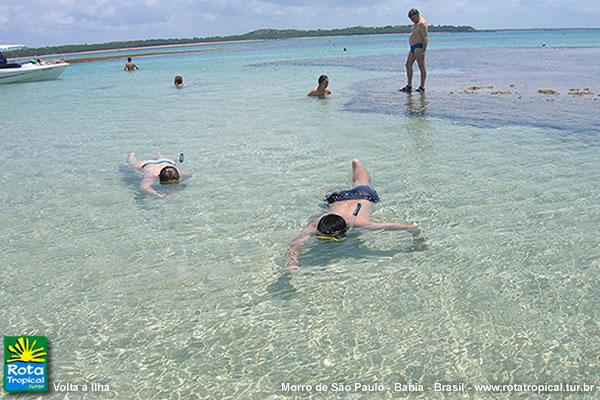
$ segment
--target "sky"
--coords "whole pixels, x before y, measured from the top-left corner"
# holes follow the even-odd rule
[[[469,25],[479,29],[589,27],[600,27],[600,0],[346,0],[172,0],[0,0],[0,44],[23,44],[29,47],[64,44],[97,43],[110,41],[161,38],[180,38],[238,34],[264,28],[326,29],[360,25],[366,26],[405,25],[410,23],[406,16],[409,9],[416,6],[430,24]]]

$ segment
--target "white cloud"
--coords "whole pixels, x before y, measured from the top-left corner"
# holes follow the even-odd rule
[[[457,0],[285,0],[118,0],[0,0],[0,29],[4,41],[25,42],[31,46],[64,43],[75,43],[146,38],[207,36],[241,33],[260,28],[326,28],[359,25],[368,26],[409,23],[405,12],[416,4],[426,18],[433,24],[465,24],[480,28],[501,28],[598,26],[600,19],[600,1],[595,0]]]

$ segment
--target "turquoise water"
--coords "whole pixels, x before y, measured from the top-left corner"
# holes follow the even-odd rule
[[[366,393],[283,392],[280,384],[382,383],[386,388],[368,398],[403,397],[393,391],[394,383],[422,384],[426,389],[408,398],[597,398],[599,392],[549,395],[474,392],[443,394],[432,390],[435,383],[499,384],[582,383],[600,385],[599,237],[600,207],[600,130],[596,122],[600,87],[593,78],[597,64],[574,66],[573,57],[598,57],[599,31],[555,32],[461,35],[442,35],[430,45],[430,88],[426,97],[400,95],[406,46],[401,36],[314,39],[248,44],[223,52],[139,59],[140,72],[124,74],[121,61],[74,65],[57,81],[0,86],[3,155],[0,230],[3,276],[0,286],[0,331],[7,335],[38,334],[50,339],[51,382],[109,384],[111,392],[86,394],[83,398],[186,399],[365,398]],[[327,192],[350,184],[352,158],[362,160],[383,200],[372,216],[377,221],[418,222],[429,243],[425,251],[412,251],[410,237],[399,233],[354,231],[346,242],[313,244],[304,251],[301,271],[284,274],[286,244],[324,210],[321,200]],[[186,153],[184,167],[194,174],[186,184],[167,189],[166,199],[149,198],[138,190],[139,177],[124,164],[129,150],[141,157]],[[536,66],[536,59],[514,58],[512,83],[504,66],[512,48],[522,48],[552,37],[566,40],[545,55],[554,61],[544,79],[518,65]],[[464,94],[471,83],[506,88],[515,83],[525,102],[515,107],[518,95]],[[333,96],[325,102],[304,97],[321,73],[329,74]],[[551,84],[562,93],[551,100],[536,93],[542,84]],[[577,97],[566,94],[569,87],[586,85],[595,94]],[[179,91],[171,86],[175,74],[181,74],[189,86]],[[81,393],[53,393],[42,398],[80,399]],[[473,46],[481,49],[476,58],[463,58]]]
[[[124,58],[150,52],[194,51],[255,51],[257,47],[262,49],[273,48],[283,51],[290,50],[300,47],[306,47],[318,52],[326,50],[330,47],[339,48],[352,47],[353,54],[397,54],[397,46],[404,47],[408,37],[407,33],[382,35],[331,37],[269,41],[260,44],[252,43],[207,43],[203,45],[194,45],[165,48],[157,48],[115,51],[104,51],[100,53],[65,55],[65,59],[87,57],[101,57],[122,55]],[[548,48],[563,48],[600,47],[600,30],[596,29],[568,30],[481,32],[447,33],[435,32],[431,34],[430,49],[460,49],[535,48],[544,46]],[[298,56],[297,51],[293,56]]]

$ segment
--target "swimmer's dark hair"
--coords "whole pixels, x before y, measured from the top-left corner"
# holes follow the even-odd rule
[[[128,62],[132,62],[132,57],[128,57]]]
[[[327,75],[321,75],[318,80],[318,84],[320,85],[324,82],[329,80]]]
[[[180,176],[178,171],[175,167],[169,166],[162,168],[159,175],[159,182],[162,184],[171,184],[178,183],[180,179]]]
[[[420,15],[419,11],[417,10],[419,9],[413,8],[410,11],[409,9],[408,16],[409,18],[416,15]]]
[[[179,85],[183,84],[183,80],[182,76],[178,75],[176,77],[175,75],[174,81],[175,85]]]
[[[317,227],[317,231],[323,235],[336,236],[344,236],[348,228],[344,218],[336,214],[328,214],[323,217],[320,220]]]

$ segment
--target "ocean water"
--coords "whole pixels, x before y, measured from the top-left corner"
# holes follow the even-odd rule
[[[404,82],[405,35],[294,40],[223,46],[227,51],[136,59],[141,71],[125,74],[120,61],[74,65],[57,81],[0,86],[0,115],[3,156],[0,227],[1,277],[0,284],[0,333],[46,335],[50,343],[50,382],[109,384],[109,393],[52,393],[14,398],[225,399],[361,398],[464,399],[598,398],[600,392],[550,394],[475,392],[475,384],[600,384],[600,216],[599,31],[542,31],[432,35],[427,95],[398,93]],[[363,161],[382,199],[372,218],[377,221],[418,222],[428,245],[416,252],[407,233],[353,231],[345,242],[310,244],[301,256],[302,270],[284,273],[286,244],[325,209],[321,201],[328,192],[351,184],[351,159]],[[185,184],[163,189],[166,199],[151,198],[138,190],[139,177],[124,161],[131,150],[141,158],[186,153],[182,167],[194,174]],[[382,392],[316,392],[316,384],[384,384]],[[333,95],[325,101],[304,96],[322,73],[329,75]],[[469,384],[466,393],[435,393],[435,382]],[[394,383],[423,384],[424,392],[395,393]],[[314,389],[300,393],[281,390],[284,383],[312,385]],[[172,79],[181,74],[188,87],[176,91]],[[587,89],[593,94],[569,95],[569,89]],[[554,89],[559,95],[538,94],[539,89]]]

